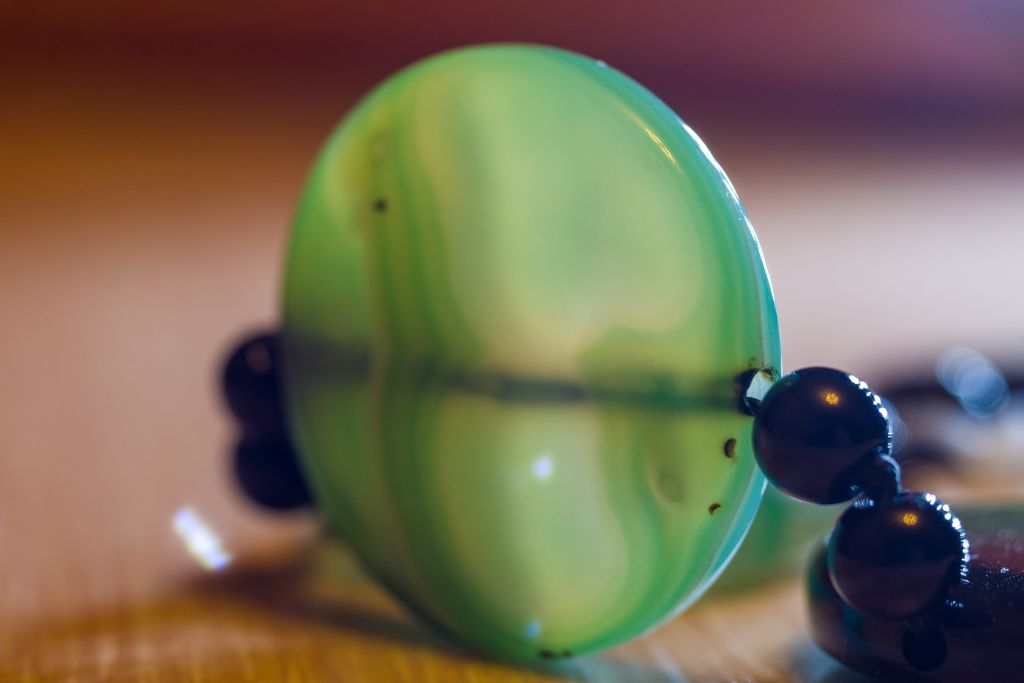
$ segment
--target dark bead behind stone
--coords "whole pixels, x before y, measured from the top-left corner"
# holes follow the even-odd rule
[[[852,505],[841,515],[831,536],[828,554],[829,575],[836,590],[854,609],[877,618],[902,619],[921,613],[943,598],[950,585],[960,580],[966,569],[968,554],[967,541],[958,519],[933,494],[903,493],[887,501],[861,500]]]
[[[846,373],[830,368],[811,367],[791,373],[775,383],[758,406],[753,425],[753,445],[759,465],[769,480],[787,494],[813,503],[830,504],[850,500],[861,492],[855,473],[872,471],[869,460],[890,454],[891,433],[888,419],[880,400],[862,381]]]
[[[261,506],[276,510],[288,510],[311,504],[311,495],[296,456],[286,435],[282,433],[251,434],[243,436],[236,446],[234,463],[236,480],[247,497]]]
[[[251,433],[265,433],[285,431],[285,421],[281,387],[279,346],[277,336],[273,334],[261,334],[246,339],[232,353],[225,364],[222,378],[224,396],[230,411],[241,424],[244,431]]]

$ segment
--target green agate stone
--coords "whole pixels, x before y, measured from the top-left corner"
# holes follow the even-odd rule
[[[612,646],[644,632],[695,601],[724,567],[750,525],[764,486],[751,449],[751,418],[738,408],[747,368],[779,368],[779,339],[772,295],[758,245],[734,190],[701,141],[663,103],[636,83],[600,62],[550,48],[493,46],[454,51],[420,62],[383,83],[354,109],[327,142],[308,181],[292,236],[284,293],[285,378],[291,427],[318,503],[329,524],[350,542],[366,566],[419,616],[465,643],[501,656],[529,659],[562,657]]]

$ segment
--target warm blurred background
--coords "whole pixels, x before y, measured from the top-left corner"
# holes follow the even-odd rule
[[[224,465],[231,427],[221,415],[214,379],[221,356],[240,332],[275,321],[279,267],[289,219],[309,162],[334,123],[370,85],[412,60],[452,46],[491,41],[542,42],[583,52],[623,69],[663,98],[702,135],[736,185],[759,234],[775,287],[788,367],[819,363],[845,367],[881,384],[892,375],[926,371],[949,345],[971,346],[1009,364],[1024,362],[1024,221],[1024,5],[1008,0],[894,0],[847,3],[788,0],[772,3],[638,1],[478,3],[438,2],[79,2],[4,3],[0,13],[0,406],[0,680],[61,680],[77,672],[98,680],[117,670],[154,673],[208,667],[222,652],[189,646],[172,627],[151,626],[144,648],[124,634],[127,626],[162,617],[115,610],[171,592],[197,570],[172,530],[173,515],[186,507],[218,529],[227,552],[240,556],[310,535],[311,519],[274,519],[249,509],[234,493]],[[273,652],[331,641],[333,630],[284,645],[270,637],[275,621],[266,621],[257,633],[205,617],[190,603],[177,615],[189,628],[235,633],[232,652]]]

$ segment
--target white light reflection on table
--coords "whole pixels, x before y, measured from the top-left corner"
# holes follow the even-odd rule
[[[179,509],[173,516],[173,528],[192,557],[205,569],[211,571],[221,571],[231,563],[231,556],[223,547],[220,539],[217,535],[191,508],[186,506]]]

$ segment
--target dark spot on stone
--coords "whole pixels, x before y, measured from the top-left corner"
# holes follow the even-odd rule
[[[543,659],[549,660],[558,658],[558,654],[552,651],[548,650],[541,650],[538,655]]]
[[[570,658],[572,657],[572,653],[568,650],[564,650],[562,653],[562,657],[565,658]]]
[[[725,441],[723,445],[723,449],[724,455],[728,458],[733,459],[735,456],[736,438],[730,438]]]
[[[722,507],[720,503],[714,502],[709,506],[708,510],[709,514],[713,515],[718,509]]]
[[[381,197],[374,202],[373,207],[376,212],[380,213],[384,213],[388,208],[388,204],[386,200]]]

